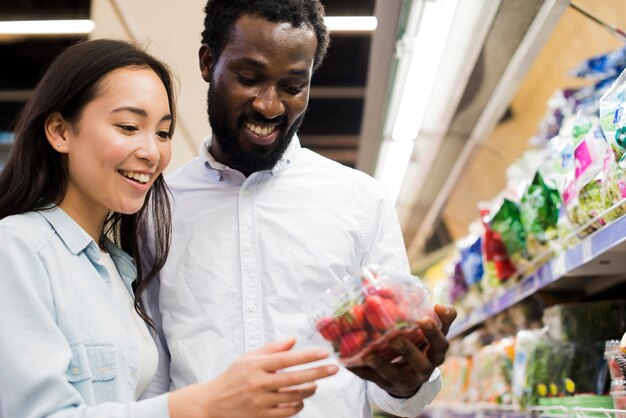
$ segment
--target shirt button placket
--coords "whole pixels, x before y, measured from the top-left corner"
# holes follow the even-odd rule
[[[256,349],[264,344],[264,338],[263,325],[261,321],[260,302],[261,298],[260,271],[255,236],[256,232],[254,214],[254,208],[255,200],[253,196],[252,183],[259,178],[259,174],[253,174],[244,184],[240,193],[239,202],[239,226],[241,247],[242,301],[245,347],[246,351]]]

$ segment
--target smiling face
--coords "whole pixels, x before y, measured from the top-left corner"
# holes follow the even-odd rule
[[[272,168],[280,158],[300,124],[307,106],[312,69],[317,43],[314,31],[308,28],[295,28],[288,23],[274,23],[259,17],[245,15],[239,18],[228,34],[228,41],[218,60],[214,61],[213,52],[204,45],[200,48],[200,64],[203,78],[210,83],[208,98],[209,106],[209,118],[213,131],[213,139],[210,151],[216,160],[248,175],[253,172]]]
[[[72,125],[57,114],[50,116],[47,127],[49,140],[54,148],[67,155],[68,179],[67,191],[59,205],[91,234],[101,234],[103,222],[110,211],[126,214],[135,213],[142,208],[148,190],[169,163],[171,155],[170,128],[172,117],[169,109],[167,92],[161,80],[150,68],[126,67],[112,71],[100,81],[95,98],[85,106],[78,121]]]

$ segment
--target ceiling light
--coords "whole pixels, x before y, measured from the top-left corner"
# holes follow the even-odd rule
[[[375,16],[326,16],[324,19],[325,24],[330,32],[370,32],[375,30],[377,26],[377,20]]]
[[[64,35],[87,34],[93,31],[95,25],[92,20],[85,19],[81,20],[34,20],[12,21],[0,21],[0,35]]]
[[[381,150],[375,176],[381,181],[392,199],[396,201],[409,162],[415,139],[418,135],[426,107],[430,97],[431,90],[437,76],[440,63],[457,6],[457,0],[416,1],[412,5],[408,19],[406,33],[397,43],[398,64],[383,134],[386,143],[385,151]],[[401,149],[409,155],[400,155],[397,151]],[[395,142],[409,144],[400,146],[394,144]]]

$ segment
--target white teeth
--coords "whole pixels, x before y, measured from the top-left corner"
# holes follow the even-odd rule
[[[266,136],[270,134],[274,131],[275,127],[276,126],[263,127],[249,123],[245,123],[246,128],[253,132],[257,135],[262,136]]]
[[[148,174],[135,172],[133,171],[127,171],[121,170],[120,173],[126,177],[133,179],[139,182],[144,184],[148,182],[150,179],[150,175]]]

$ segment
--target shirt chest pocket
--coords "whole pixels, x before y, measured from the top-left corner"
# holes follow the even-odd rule
[[[118,374],[117,355],[114,345],[104,344],[71,344],[72,358],[66,372],[66,376],[69,382],[74,383],[89,379],[93,382],[114,380]]]

